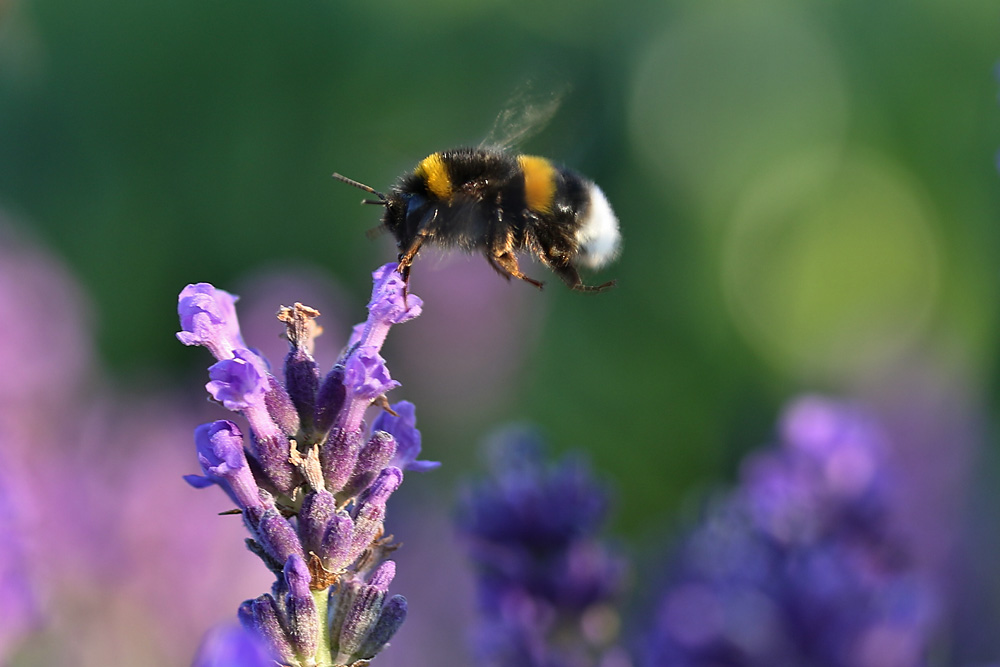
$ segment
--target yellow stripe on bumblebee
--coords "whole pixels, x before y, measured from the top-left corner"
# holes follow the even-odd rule
[[[414,172],[418,176],[424,180],[429,191],[437,197],[443,200],[451,199],[453,192],[453,186],[441,153],[433,153],[420,162]]]
[[[536,212],[546,214],[551,212],[556,189],[556,169],[548,159],[536,156],[520,155],[518,159],[519,165],[524,175],[525,199],[529,209]]]

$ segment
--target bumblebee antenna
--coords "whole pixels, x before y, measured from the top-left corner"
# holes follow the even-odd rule
[[[388,205],[388,201],[387,196],[371,187],[337,173],[333,173],[332,177],[345,183],[377,196],[379,200],[366,199],[362,201],[363,204]]]

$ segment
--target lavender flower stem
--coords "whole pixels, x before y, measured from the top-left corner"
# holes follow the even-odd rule
[[[324,667],[333,665],[333,656],[331,652],[330,639],[330,628],[328,616],[329,600],[329,588],[318,590],[313,590],[312,595],[317,611],[317,616],[320,620],[319,628],[318,647],[315,657],[318,666]]]

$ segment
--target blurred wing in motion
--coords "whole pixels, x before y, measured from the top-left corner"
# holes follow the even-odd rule
[[[517,90],[497,117],[490,132],[480,146],[482,148],[497,148],[503,150],[509,150],[541,131],[553,118],[569,89],[568,85],[542,95],[536,94],[531,83],[529,82]]]

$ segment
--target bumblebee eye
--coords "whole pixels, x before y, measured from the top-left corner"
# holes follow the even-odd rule
[[[414,212],[422,208],[426,203],[426,199],[419,195],[411,195],[413,194],[407,196],[406,215],[408,217]]]

